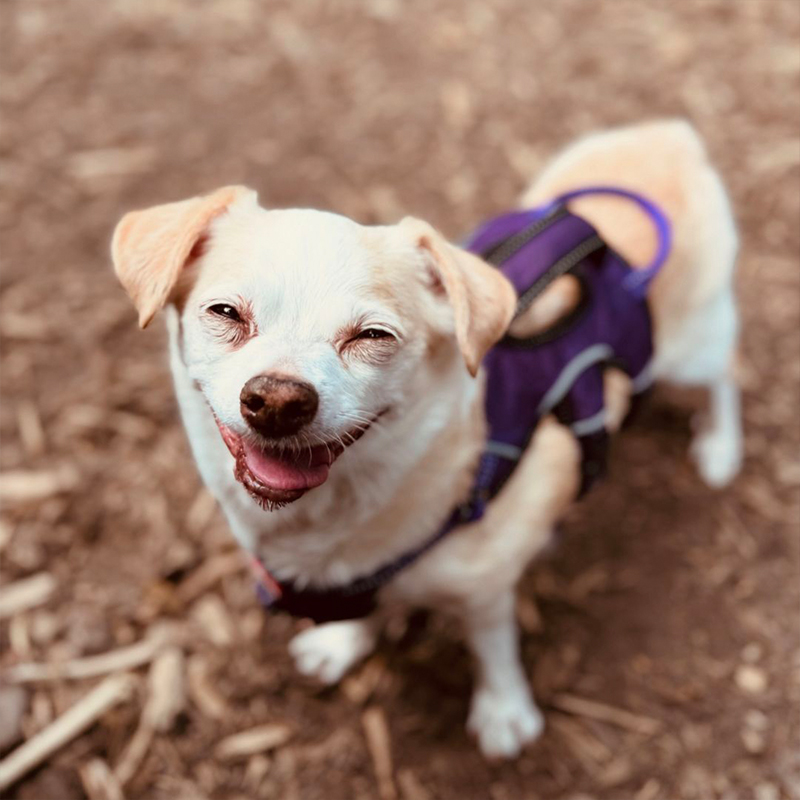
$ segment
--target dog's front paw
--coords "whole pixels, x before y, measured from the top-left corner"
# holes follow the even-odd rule
[[[543,716],[530,697],[527,687],[500,691],[483,688],[478,688],[473,696],[467,727],[469,731],[477,737],[481,752],[488,758],[513,758],[518,756],[524,745],[536,739],[542,731],[544,726]]]
[[[742,445],[740,436],[725,430],[702,431],[695,436],[691,446],[691,454],[697,466],[699,473],[707,485],[716,488],[724,487],[733,479],[740,470],[742,459]]]
[[[304,631],[294,637],[288,646],[298,671],[304,675],[316,678],[328,685],[337,683],[349,669],[371,652],[375,644],[375,633],[370,623],[366,621],[348,621],[323,624]]]

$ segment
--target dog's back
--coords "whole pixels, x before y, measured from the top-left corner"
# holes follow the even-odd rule
[[[612,185],[630,189],[650,198],[664,210],[672,223],[673,242],[669,258],[650,289],[649,296],[654,323],[655,356],[653,376],[670,382],[708,387],[711,393],[710,435],[698,440],[695,453],[702,476],[713,485],[724,484],[737,472],[741,457],[741,435],[738,428],[738,394],[733,373],[738,330],[738,318],[733,288],[733,275],[738,244],[732,212],[722,181],[708,160],[703,143],[691,125],[682,120],[662,120],[593,134],[568,147],[550,163],[522,198],[522,206],[536,206],[568,190],[595,185]],[[591,196],[574,200],[572,210],[589,220],[609,243],[633,265],[646,265],[657,248],[656,231],[650,219],[634,204],[613,197]]]

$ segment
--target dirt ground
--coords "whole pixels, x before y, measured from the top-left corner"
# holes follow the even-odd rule
[[[20,684],[19,663],[70,661],[130,646],[169,627],[170,658],[132,668],[134,692],[8,790],[17,800],[114,800],[104,764],[117,769],[128,800],[279,798],[289,800],[776,800],[800,797],[800,552],[800,263],[800,5],[793,0],[557,2],[422,0],[226,2],[7,0],[2,7],[2,352],[0,581],[0,738],[6,751],[48,725],[104,679],[48,677]],[[390,221],[412,212],[456,236],[509,204],[551,152],[590,129],[660,115],[686,115],[697,123],[731,191],[743,238],[739,282],[743,318],[742,379],[745,391],[746,464],[732,488],[716,493],[702,486],[686,457],[690,416],[703,397],[658,391],[642,417],[614,443],[610,478],[565,521],[559,547],[531,570],[521,589],[524,661],[548,719],[545,735],[513,764],[486,764],[464,731],[470,687],[470,659],[446,622],[433,615],[395,624],[376,655],[339,689],[322,689],[295,675],[284,647],[298,624],[262,613],[222,520],[199,483],[177,415],[160,325],[139,333],[132,309],[112,276],[107,250],[113,225],[124,211],[242,181],[258,189],[267,205],[331,208],[365,222]],[[161,702],[161,727],[136,755],[130,740],[165,685],[176,707]],[[232,734],[267,725],[262,742],[219,743]],[[388,748],[394,764],[381,781],[374,771]]]

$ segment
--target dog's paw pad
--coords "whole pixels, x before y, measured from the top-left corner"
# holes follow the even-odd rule
[[[544,720],[540,711],[532,701],[527,690],[501,693],[480,689],[474,695],[467,727],[470,732],[477,737],[480,749],[484,756],[491,759],[512,758],[518,756],[524,746],[538,738],[544,727]]]
[[[721,488],[730,483],[740,470],[742,458],[742,447],[740,437],[725,432],[713,431],[708,431],[697,434],[691,445],[691,454],[697,466],[698,471],[706,484],[715,488]]]
[[[349,669],[372,651],[375,642],[373,633],[365,624],[346,622],[344,623],[332,623],[308,629],[295,636],[289,644],[289,649],[299,673],[315,678],[328,685],[337,684]]]

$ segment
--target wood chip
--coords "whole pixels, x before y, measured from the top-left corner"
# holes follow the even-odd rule
[[[582,723],[575,719],[559,714],[552,714],[549,723],[553,728],[562,737],[572,753],[590,776],[596,779],[600,774],[602,766],[610,760],[612,753],[609,748],[586,730]]]
[[[397,800],[397,791],[394,783],[390,733],[383,709],[378,706],[374,706],[365,710],[362,715],[362,723],[365,733],[368,748],[373,764],[378,785],[378,793],[381,800]]]
[[[55,579],[50,573],[42,572],[4,586],[0,595],[0,619],[10,617],[22,612],[46,603],[51,597],[57,586]]]
[[[281,724],[266,724],[227,737],[218,744],[215,750],[216,757],[225,760],[234,760],[274,749],[283,745],[292,737],[292,731],[288,726]]]
[[[341,684],[341,690],[350,701],[358,705],[362,705],[368,701],[386,675],[386,667],[385,660],[381,657],[376,655],[371,658],[356,672],[346,677]]]
[[[153,147],[145,146],[125,147],[106,148],[82,151],[71,154],[66,162],[65,168],[67,173],[80,182],[89,182],[100,179],[120,177],[143,172],[150,168],[156,157],[156,152]]]
[[[177,717],[185,708],[186,699],[185,678],[185,661],[182,649],[172,646],[158,654],[152,663],[148,677],[148,698],[144,713],[149,724],[158,732],[164,733],[172,728]]]
[[[156,732],[167,732],[172,727],[177,716],[185,708],[184,667],[183,651],[172,645],[156,656],[150,668],[147,686],[148,694],[138,727],[122,754],[114,770],[114,775],[120,786],[125,786],[138,771]]]
[[[245,558],[241,552],[237,551],[218,555],[208,559],[181,583],[177,588],[176,595],[179,601],[185,604],[190,603],[211,589],[215,584],[228,575],[243,571],[246,565]]]
[[[431,800],[431,795],[422,785],[414,773],[408,768],[398,770],[397,776],[397,780],[403,800]]]
[[[145,639],[135,644],[94,656],[57,663],[48,664],[36,663],[23,663],[11,667],[3,673],[4,679],[12,683],[20,683],[66,679],[82,679],[132,669],[148,663],[171,641],[175,641],[175,627],[167,624],[155,626]]]
[[[105,761],[99,758],[93,758],[79,769],[81,780],[89,800],[124,800],[124,794],[118,782]]]
[[[27,454],[33,458],[44,453],[46,444],[44,431],[39,412],[34,402],[27,400],[21,402],[17,408],[17,421],[20,439]]]
[[[27,659],[32,657],[33,653],[30,637],[30,624],[27,614],[19,614],[11,618],[9,626],[8,635],[12,651],[16,658],[21,659]]]
[[[188,531],[194,534],[201,534],[213,518],[217,505],[216,500],[207,489],[201,488],[191,505],[186,516],[186,527]]]
[[[735,681],[737,685],[741,690],[750,694],[760,694],[764,692],[768,685],[768,680],[766,672],[761,668],[752,664],[743,664],[738,667],[735,673]]]
[[[0,751],[4,751],[16,744],[23,738],[23,718],[29,705],[30,698],[28,690],[18,686],[8,686],[0,685],[0,719],[2,723],[0,727]]]
[[[625,710],[567,693],[563,693],[555,696],[552,700],[553,706],[574,715],[606,722],[642,735],[654,735],[661,727],[661,722],[655,719],[636,714]]]
[[[0,764],[0,792],[3,791],[62,747],[84,732],[112,707],[126,700],[131,696],[135,683],[133,676],[126,674],[110,676],[82,698],[44,730],[32,737],[3,760]]]
[[[207,663],[201,655],[195,655],[189,658],[187,666],[188,692],[193,702],[205,716],[215,720],[222,720],[228,715],[229,709],[224,697],[218,692],[216,688],[208,679],[208,668]]]
[[[6,521],[0,519],[0,553],[2,553],[11,541],[14,531],[13,527]]]
[[[145,722],[143,716],[136,730],[123,751],[117,764],[114,769],[114,776],[119,785],[124,787],[136,773],[148,750],[152,741],[154,734],[153,728]]]
[[[271,764],[269,757],[262,754],[256,754],[249,759],[245,772],[244,779],[244,783],[250,792],[256,795],[261,786],[264,779],[270,770]]]
[[[652,778],[647,780],[635,795],[634,800],[656,800],[661,790],[661,786],[658,780]]]
[[[4,309],[0,319],[0,333],[3,337],[20,340],[35,341],[48,339],[51,334],[49,326],[43,318],[26,313],[15,312]]]
[[[227,648],[233,644],[235,637],[235,629],[233,623],[226,607],[219,595],[210,593],[205,595],[193,605],[191,612],[192,618],[199,625],[208,641],[220,648]]]
[[[0,501],[7,503],[29,503],[39,501],[58,494],[72,490],[78,485],[80,477],[75,469],[67,466],[54,469],[37,471],[15,470],[10,470],[0,473]]]
[[[523,596],[519,596],[517,600],[517,616],[520,626],[525,633],[532,634],[541,633],[544,629],[544,625],[542,617],[537,604],[533,597]]]

